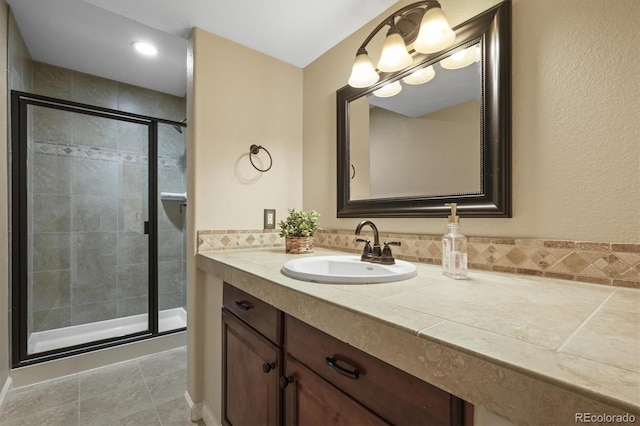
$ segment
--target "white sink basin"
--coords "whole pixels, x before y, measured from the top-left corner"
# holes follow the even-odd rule
[[[281,271],[284,275],[296,279],[321,283],[355,284],[391,282],[403,280],[417,276],[416,267],[411,263],[396,259],[396,265],[384,265],[361,261],[359,256],[337,256],[322,256],[299,258],[285,262]]]

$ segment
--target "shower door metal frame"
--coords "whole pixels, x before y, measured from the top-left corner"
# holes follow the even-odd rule
[[[158,141],[158,122],[186,128],[186,123],[152,117],[18,91],[11,91],[11,136],[12,150],[11,154],[12,248],[11,298],[12,302],[12,366],[15,368],[146,339],[162,335],[183,331],[185,327],[159,333],[158,326],[159,307],[158,300]],[[27,108],[31,105],[139,124],[148,126],[148,225],[140,224],[148,229],[149,255],[148,286],[148,325],[147,330],[130,334],[32,354],[28,354],[28,250],[27,159],[28,113]]]

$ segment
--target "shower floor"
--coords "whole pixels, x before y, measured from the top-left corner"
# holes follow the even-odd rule
[[[141,314],[132,316],[67,327],[44,331],[31,333],[28,342],[28,353],[30,354],[77,345],[100,340],[123,336],[147,330],[148,326],[147,314]],[[186,327],[186,312],[182,307],[159,311],[159,333]]]

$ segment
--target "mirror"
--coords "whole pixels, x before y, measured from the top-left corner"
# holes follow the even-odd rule
[[[393,89],[402,91],[390,96],[375,91],[350,102],[349,152],[352,169],[350,188],[350,200],[359,200],[428,195],[442,196],[452,194],[476,194],[481,192],[481,146],[480,142],[481,88],[480,44],[476,43],[453,54],[453,58],[461,57],[460,63],[452,63],[451,57],[432,65],[422,65],[409,76],[383,86],[382,90]],[[447,158],[453,161],[442,161]]]
[[[444,203],[458,202],[459,214],[468,217],[511,217],[510,143],[510,2],[504,2],[456,27],[456,44],[445,52],[417,57],[411,67],[400,72],[383,74],[381,80],[372,87],[361,89],[346,86],[337,91],[338,132],[338,217],[445,217],[450,210]]]

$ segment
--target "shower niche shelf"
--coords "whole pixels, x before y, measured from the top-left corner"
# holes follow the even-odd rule
[[[186,202],[187,200],[187,193],[185,192],[181,193],[173,192],[160,192],[161,200]]]

